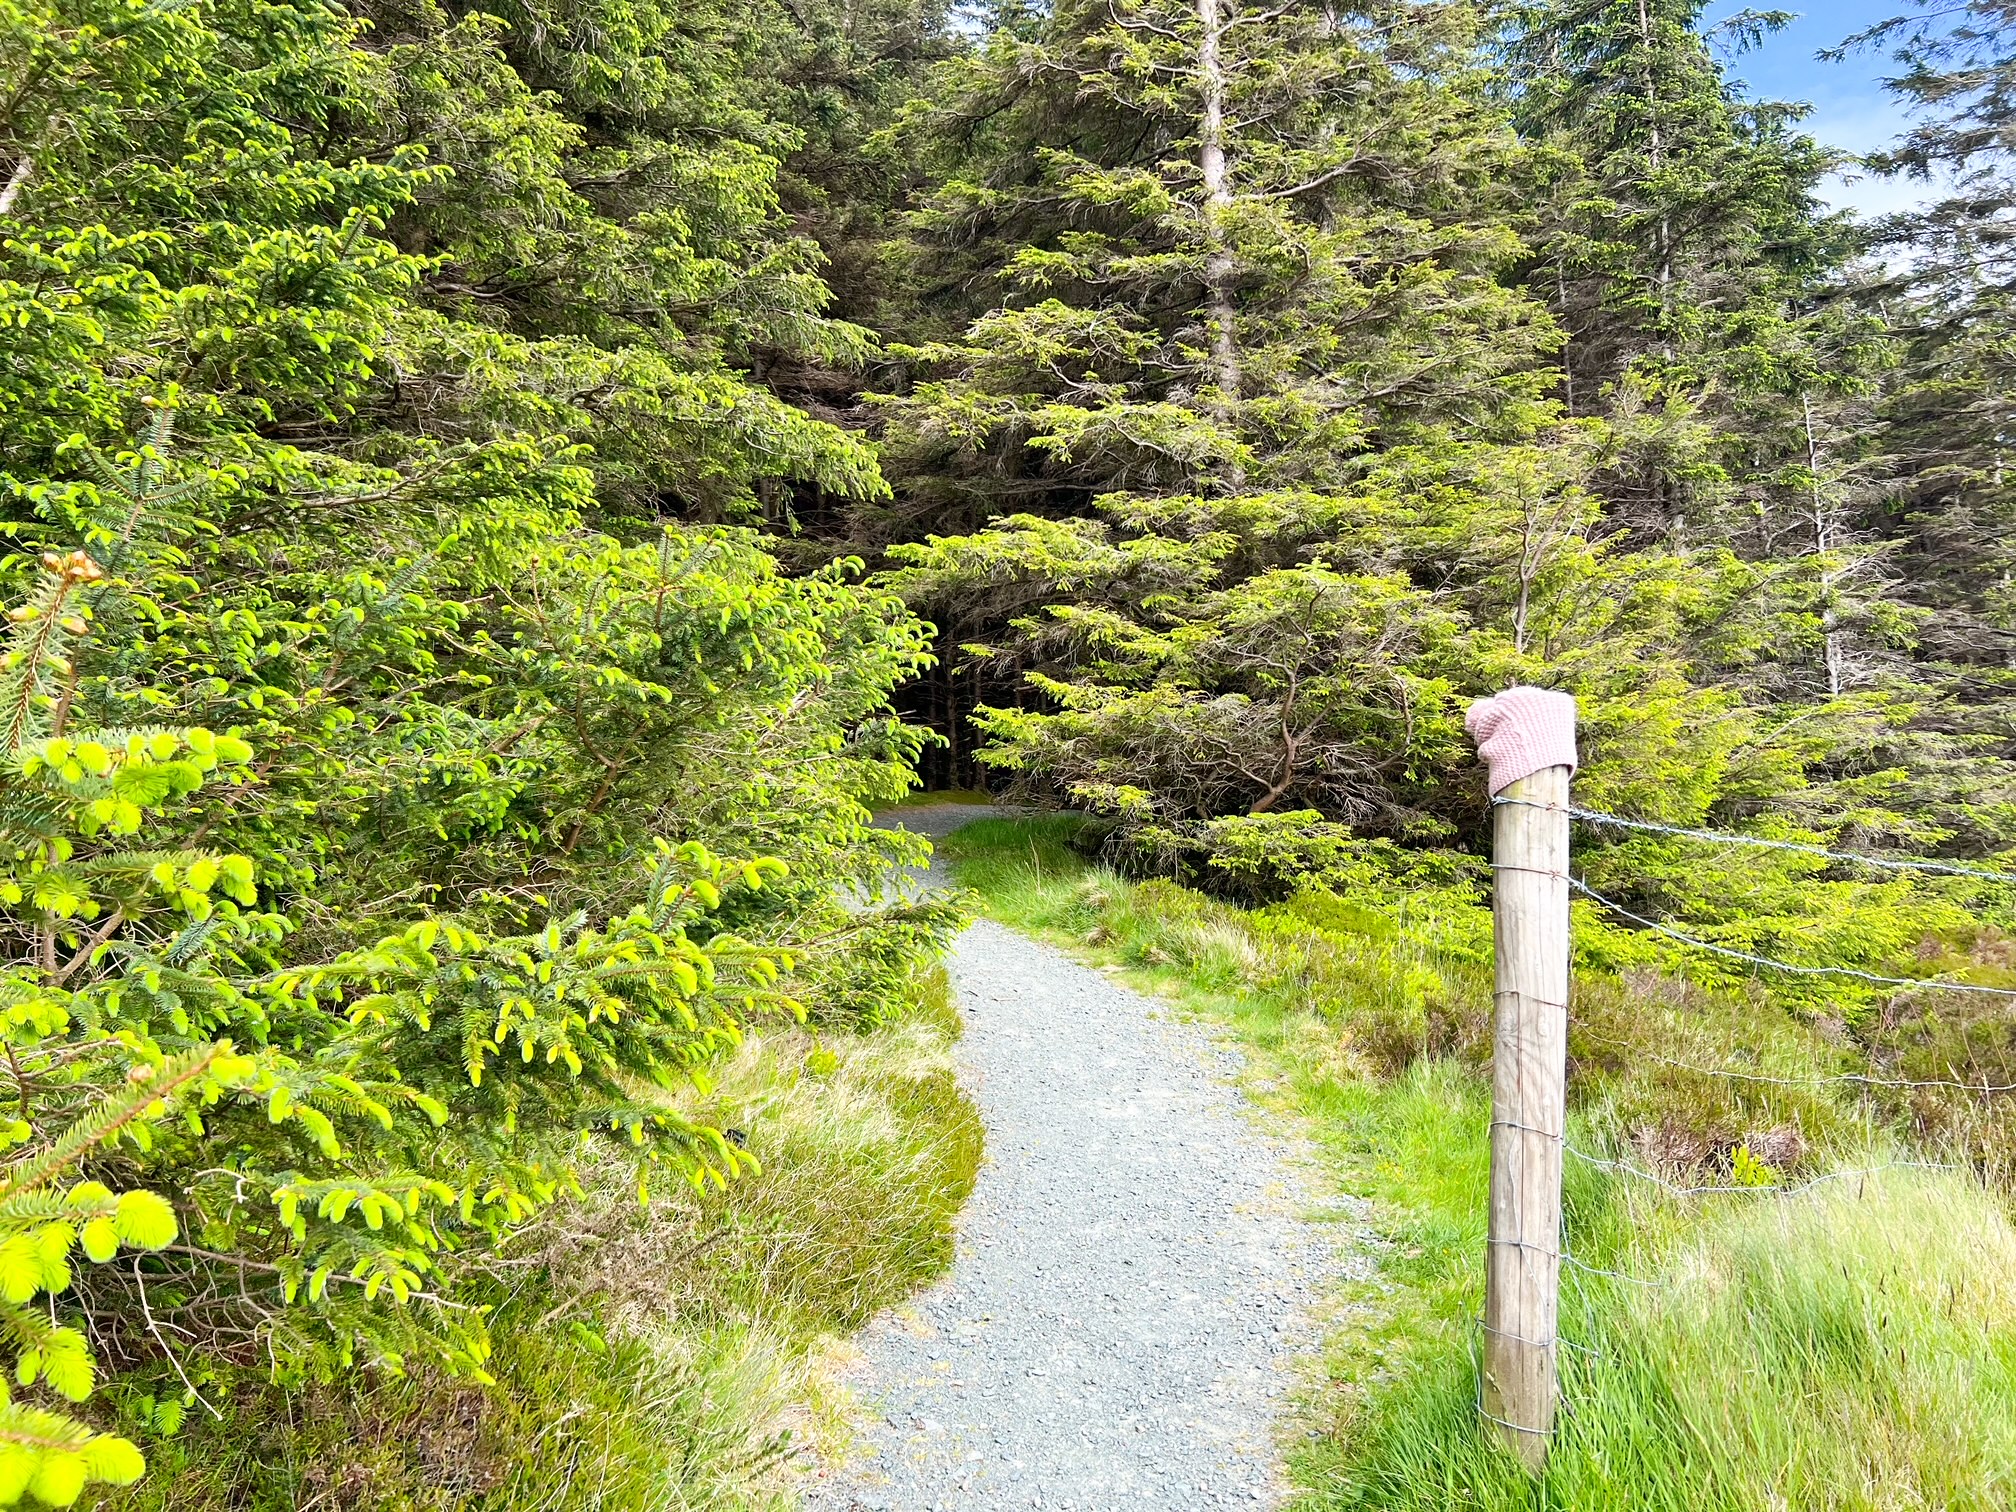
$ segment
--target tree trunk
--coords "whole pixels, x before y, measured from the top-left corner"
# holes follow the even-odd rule
[[[1651,112],[1649,123],[1648,164],[1651,173],[1656,176],[1662,167],[1663,147],[1656,80],[1652,71],[1652,32],[1646,0],[1638,0],[1637,10],[1640,25],[1643,66],[1641,70],[1648,108]],[[1670,316],[1672,256],[1670,214],[1662,210],[1657,228],[1657,245],[1659,300],[1662,317]]]
[[[1564,339],[1561,351],[1561,360],[1565,390],[1565,408],[1568,418],[1575,417],[1577,400],[1573,356],[1574,332],[1571,327],[1568,310],[1568,292],[1565,277],[1565,250],[1557,256],[1555,267],[1557,282],[1557,304]]]
[[[1825,671],[1829,696],[1837,696],[1843,691],[1845,680],[1845,659],[1834,596],[1837,575],[1823,568],[1821,576],[1822,618]],[[1832,546],[1832,536],[1820,474],[1820,455],[1810,396],[1802,394],[1803,418],[1808,458],[1810,500],[1816,553],[1825,554]]]
[[[1226,79],[1222,49],[1225,26],[1224,0],[1196,0],[1201,31],[1198,65],[1202,110],[1199,138],[1199,164],[1205,194],[1204,227],[1209,248],[1204,269],[1214,381],[1221,394],[1220,413],[1228,419],[1241,394],[1241,365],[1235,330],[1237,266],[1226,236],[1223,213],[1233,201],[1225,141]]]

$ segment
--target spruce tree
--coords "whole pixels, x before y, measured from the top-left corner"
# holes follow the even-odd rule
[[[1886,218],[1878,229],[1886,263],[1864,282],[1865,301],[1888,322],[1899,342],[1901,359],[1883,411],[1883,446],[1893,459],[1898,527],[1909,543],[1914,597],[1938,611],[1930,630],[1943,654],[1962,662],[2006,662],[2016,609],[2006,586],[2016,561],[2011,545],[2016,495],[2008,485],[2011,435],[2016,433],[2016,352],[2008,335],[2016,306],[2016,71],[2016,6],[1976,0],[1955,6],[1922,7],[1849,39],[1842,49],[1886,51],[1897,70],[1888,83],[1913,114],[1912,125],[1894,145],[1870,159],[1871,170],[1923,184],[1927,198],[1917,208]]]
[[[1551,307],[1564,328],[1560,394],[1571,413],[1602,416],[1618,426],[1625,452],[1602,485],[1611,518],[1642,533],[1696,538],[1727,529],[1719,508],[1756,460],[1745,444],[1751,398],[1813,390],[1828,365],[1799,319],[1853,245],[1843,217],[1823,212],[1815,188],[1837,159],[1796,127],[1805,107],[1750,99],[1727,76],[1713,47],[1742,44],[1783,17],[1745,13],[1715,38],[1704,35],[1701,0],[1546,0],[1515,13],[1507,85],[1521,131],[1542,145],[1528,287]]]
[[[1717,53],[1740,52],[1785,17],[1747,12],[1711,29],[1695,0],[1550,0],[1515,13],[1507,95],[1541,165],[1526,286],[1549,304],[1566,331],[1559,395],[1571,412],[1605,420],[1612,451],[1590,484],[1602,500],[1603,528],[1704,563],[1730,552],[1756,580],[1740,633],[1712,621],[1692,638],[1690,675],[1754,706],[1790,704],[1813,739],[1802,752],[1809,815],[1837,804],[1878,829],[1898,823],[1869,813],[1865,795],[1887,783],[1908,787],[1950,760],[1913,731],[1937,727],[1939,694],[1918,662],[1923,619],[1909,604],[1876,419],[1898,351],[1883,323],[1853,298],[1862,233],[1816,198],[1821,176],[1840,159],[1798,128],[1805,107],[1748,96]]]
[[[1806,625],[1820,582],[1673,531],[1621,532],[1620,491],[1656,445],[1727,451],[1727,437],[1696,440],[1709,376],[1683,377],[1678,313],[1666,369],[1630,390],[1637,350],[1664,339],[1639,300],[1617,314],[1604,400],[1566,405],[1555,323],[1517,284],[1534,259],[1514,228],[1548,163],[1519,143],[1479,67],[1484,33],[1461,7],[1360,12],[1164,4],[1127,9],[1081,6],[1002,28],[916,124],[965,155],[965,171],[916,216],[917,266],[946,286],[993,296],[961,335],[904,349],[912,386],[886,403],[900,514],[863,527],[896,535],[936,527],[929,543],[896,546],[900,583],[998,679],[978,716],[984,761],[1110,810],[1173,844],[1216,817],[1302,814],[1301,826],[1347,821],[1366,834],[1427,838],[1475,819],[1457,710],[1468,696],[1513,680],[1546,681],[1584,696],[1597,790],[1675,816],[1783,789],[1809,757],[1770,748],[1747,673]],[[1738,316],[1790,345],[1772,273]]]
[[[1454,85],[1474,40],[1460,11],[1346,15],[1325,7],[1155,2],[1127,7],[1070,5],[1042,25],[1000,29],[921,126],[972,148],[969,164],[916,218],[921,263],[999,292],[960,337],[903,350],[918,380],[888,405],[892,455],[912,509],[985,529],[898,553],[908,588],[970,629],[990,621],[1064,715],[999,710],[985,717],[1001,765],[1037,764],[1102,801],[1184,815],[1312,803],[1396,828],[1411,823],[1407,772],[1429,752],[1446,757],[1458,733],[1436,655],[1454,634],[1448,611],[1386,545],[1341,540],[1392,497],[1396,473],[1446,452],[1465,453],[1468,484],[1490,476],[1490,450],[1524,441],[1546,422],[1539,357],[1550,339],[1542,314],[1496,277],[1518,245],[1494,207],[1494,177],[1517,149],[1502,120]]]

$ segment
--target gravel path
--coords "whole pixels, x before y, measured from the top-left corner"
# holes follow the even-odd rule
[[[848,1464],[804,1485],[807,1512],[937,1512],[942,1509],[1272,1508],[1283,1499],[1273,1436],[1292,1352],[1313,1340],[1307,1311],[1333,1264],[1329,1235],[1299,1216],[1310,1205],[1290,1149],[1256,1130],[1229,1078],[1240,1061],[1199,1026],[1171,1022],[1166,1009],[1049,948],[985,920],[961,935],[948,960],[965,1023],[961,1069],[986,1118],[989,1158],[961,1224],[956,1263],[945,1280],[866,1330],[857,1390],[877,1410]],[[905,827],[940,834],[983,811],[906,811]]]

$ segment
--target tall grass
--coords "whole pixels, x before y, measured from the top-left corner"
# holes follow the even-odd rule
[[[1378,1277],[1345,1298],[1293,1462],[1307,1508],[1720,1512],[2009,1507],[2016,1501],[2016,1245],[2003,1198],[1967,1174],[1894,1168],[1806,1189],[1678,1201],[1638,1181],[1571,1161],[1567,1202],[1570,1246],[1586,1264],[1633,1281],[1569,1269],[1564,1292],[1564,1419],[1544,1479],[1530,1480],[1478,1425],[1474,1355],[1487,1173],[1489,969],[1474,917],[1450,916],[1396,928],[1392,907],[1321,898],[1249,913],[1164,882],[1133,882],[1076,854],[1069,819],[975,822],[944,843],[957,874],[997,917],[1127,971],[1134,981],[1234,1030],[1254,1053],[1256,1094],[1303,1123],[1347,1190],[1369,1199],[1378,1235]],[[1869,1107],[1811,1088],[1732,1084],[1684,1069],[1732,1062],[1795,1081],[1829,1068],[1830,1045],[1798,1019],[1654,978],[1583,975],[1578,983],[1574,1131],[1578,1145],[1624,1150],[1635,1160],[1726,1161],[1730,1140],[1775,1136],[1800,1178],[1891,1160]]]
[[[1339,1461],[1327,1467],[1315,1505],[1391,1509],[1633,1508],[1653,1512],[2005,1508],[2016,1498],[2016,1239],[2001,1205],[1970,1175],[1891,1170],[1784,1199],[1763,1195],[1696,1222],[1631,1283],[1601,1280],[1570,1288],[1562,1329],[1581,1346],[1564,1355],[1564,1413],[1543,1479],[1534,1484],[1477,1427],[1474,1371],[1468,1359],[1444,1358],[1393,1390]]]
[[[379,1372],[331,1386],[307,1384],[228,1404],[221,1424],[192,1413],[183,1435],[148,1446],[156,1474],[101,1506],[152,1512],[334,1508],[397,1512],[782,1512],[794,1505],[789,1460],[798,1444],[845,1432],[844,1407],[828,1384],[826,1361],[834,1341],[950,1264],[953,1219],[971,1188],[983,1149],[978,1112],[955,1084],[950,1052],[959,1024],[942,971],[918,982],[913,1012],[870,1033],[817,1040],[796,1030],[749,1042],[719,1073],[711,1112],[740,1130],[765,1170],[712,1198],[673,1189],[640,1206],[628,1170],[612,1164],[590,1177],[590,1194],[526,1235],[518,1266],[498,1273],[493,1389]]]

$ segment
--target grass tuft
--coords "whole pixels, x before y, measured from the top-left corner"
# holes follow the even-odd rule
[[[1564,1417],[1543,1478],[1534,1484],[1476,1427],[1474,1371],[1468,1359],[1444,1354],[1395,1389],[1319,1477],[1315,1506],[1393,1509],[1643,1508],[1650,1512],[1745,1512],[1774,1507],[1854,1512],[1872,1509],[2007,1507],[2016,1475],[2016,1239],[2001,1204],[1970,1175],[1896,1169],[1789,1198],[1755,1198],[1685,1226],[1660,1262],[1644,1266],[1638,1282],[1592,1281],[1568,1288],[1563,1329],[1591,1352],[1570,1351],[1563,1364]]]

